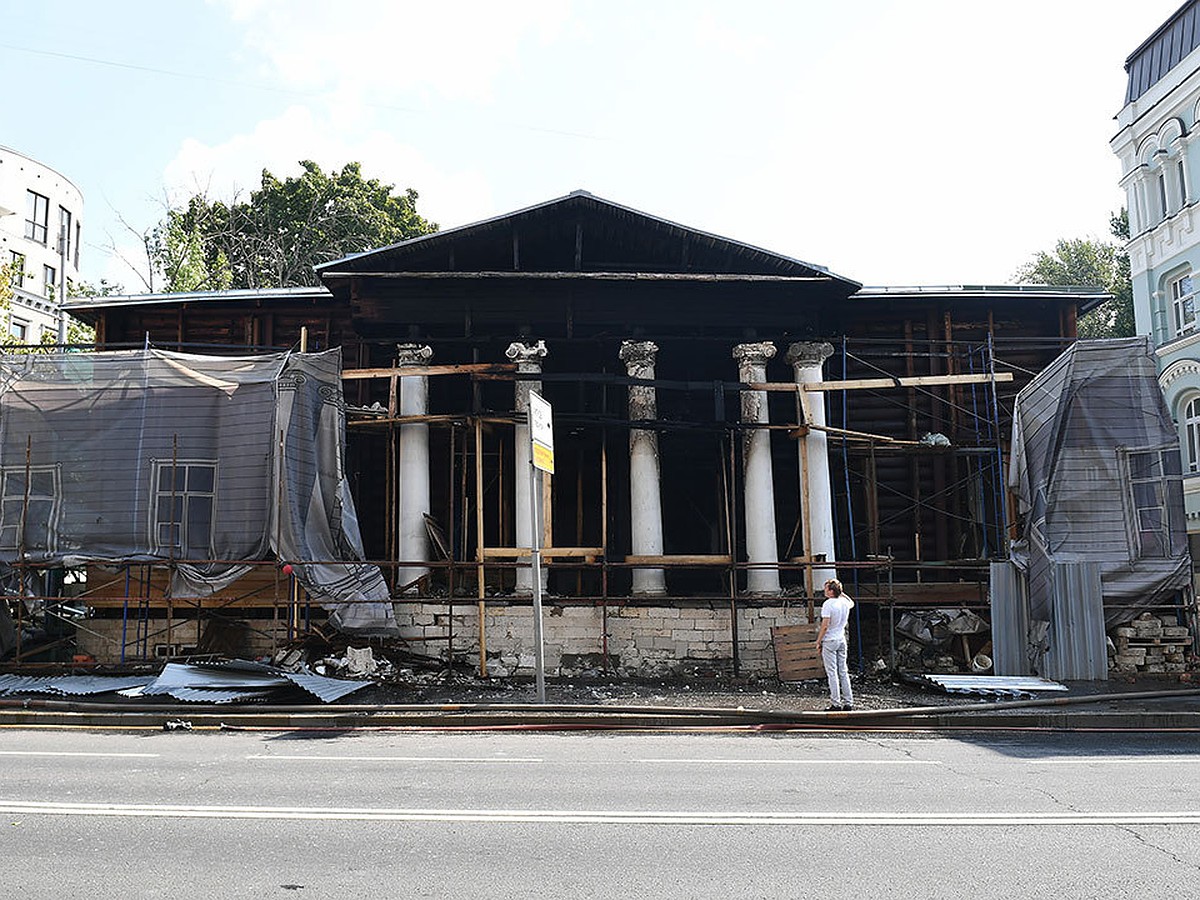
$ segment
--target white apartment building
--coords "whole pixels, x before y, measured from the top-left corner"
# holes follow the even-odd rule
[[[78,280],[82,228],[83,198],[79,189],[61,173],[15,150],[0,145],[0,264],[19,263],[11,309],[5,313],[4,327],[20,343],[37,344],[47,332],[57,340],[63,286],[69,279]]]

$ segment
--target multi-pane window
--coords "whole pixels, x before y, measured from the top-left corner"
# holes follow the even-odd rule
[[[26,255],[15,251],[10,251],[11,275],[11,284],[15,287],[22,287],[24,283]]]
[[[27,215],[25,225],[25,238],[47,245],[49,208],[49,198],[30,190],[27,194]]]
[[[1177,336],[1189,333],[1195,329],[1196,320],[1195,299],[1192,275],[1191,272],[1170,282],[1170,293],[1174,316],[1175,332]]]
[[[47,297],[52,299],[54,295],[57,282],[56,274],[56,269],[46,264],[43,268],[44,292]]]
[[[57,464],[32,466],[19,466],[0,471],[0,547],[7,550],[52,551],[55,545],[55,531],[61,491],[60,469]]]
[[[157,552],[185,559],[206,559],[212,556],[213,517],[215,502],[217,465],[215,460],[154,460],[152,476],[154,488],[152,526],[152,541]]]
[[[58,242],[60,245],[60,251],[66,259],[71,257],[71,242],[72,238],[71,231],[71,213],[66,208],[59,206],[59,223]]]
[[[1168,558],[1171,554],[1171,520],[1168,507],[1168,487],[1179,475],[1179,456],[1177,451],[1167,450],[1129,451],[1128,458],[1133,519],[1134,550],[1142,558]]]
[[[23,320],[15,318],[11,318],[9,322],[9,334],[19,343],[26,343],[29,329],[29,323]]]
[[[1195,397],[1185,405],[1183,419],[1187,469],[1191,473],[1200,472],[1200,397]]]

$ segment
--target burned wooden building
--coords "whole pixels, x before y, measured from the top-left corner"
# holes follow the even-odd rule
[[[577,192],[527,209],[328,263],[318,269],[321,287],[105,298],[70,303],[70,312],[94,324],[100,349],[147,345],[206,354],[341,348],[347,417],[347,466],[367,556],[384,569],[405,637],[443,655],[475,654],[494,672],[527,669],[530,517],[526,412],[530,390],[542,394],[555,409],[555,473],[541,487],[552,665],[656,672],[686,662],[696,668],[769,668],[770,626],[804,619],[822,580],[837,573],[856,595],[881,602],[979,602],[984,596],[988,561],[1004,554],[1009,522],[1003,476],[1014,393],[1075,338],[1075,317],[1105,296],[1097,290],[1038,287],[868,288],[826,269]],[[89,579],[89,602],[102,618],[123,617],[122,653],[128,649],[130,598],[161,616],[163,579],[148,568],[136,578]],[[258,584],[187,601],[200,638],[207,608],[278,618],[278,576],[264,570]]]

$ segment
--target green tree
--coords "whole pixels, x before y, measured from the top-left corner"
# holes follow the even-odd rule
[[[317,284],[314,265],[437,230],[437,226],[416,213],[417,192],[411,189],[397,193],[392,185],[362,176],[359,162],[348,163],[339,171],[324,172],[314,161],[301,161],[302,174],[281,180],[264,169],[260,187],[245,200],[228,203],[197,194],[180,206],[169,209],[163,221],[145,237],[148,254],[169,291],[305,286]]]
[[[1113,296],[1081,317],[1078,323],[1079,337],[1098,338],[1132,336],[1136,331],[1129,259],[1122,246],[1110,242],[1085,239],[1062,239],[1057,242],[1053,252],[1041,251],[1017,270],[1017,282],[1056,285],[1097,285],[1108,291]],[[1123,241],[1129,241],[1128,211],[1123,209],[1109,219],[1112,236]]]

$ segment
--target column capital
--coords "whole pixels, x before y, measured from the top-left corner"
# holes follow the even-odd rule
[[[831,343],[825,342],[796,342],[789,345],[785,358],[792,365],[797,368],[806,368],[820,365],[833,354],[834,349]]]
[[[506,351],[506,356],[511,360],[517,363],[519,372],[538,372],[542,369],[540,360],[546,356],[548,352],[544,341],[540,340],[535,344],[517,341],[510,344]]]
[[[732,357],[743,365],[752,365],[765,366],[767,362],[775,356],[777,351],[774,343],[769,341],[737,344],[733,349]]]
[[[397,345],[397,367],[420,366],[425,364],[433,357],[433,351],[430,346],[417,343],[402,343]]]
[[[656,356],[659,349],[658,345],[651,341],[623,341],[619,353],[619,358],[624,362],[631,377],[636,369],[654,368]]]

